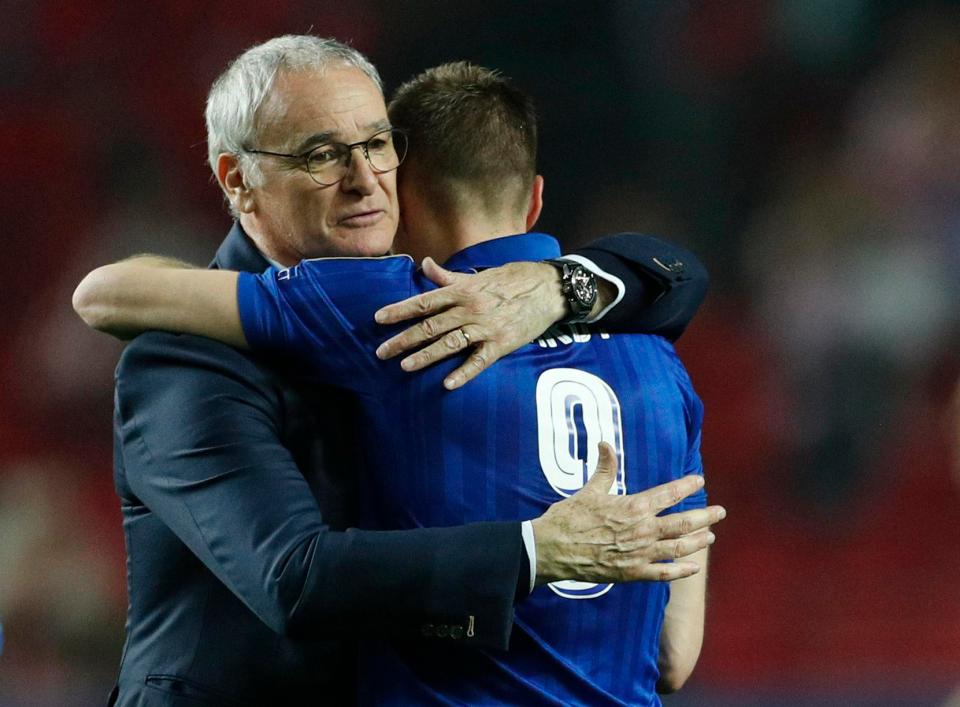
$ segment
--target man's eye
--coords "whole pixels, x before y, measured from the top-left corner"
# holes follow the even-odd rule
[[[375,152],[381,152],[389,148],[390,144],[390,140],[386,138],[381,138],[372,138],[367,144],[368,151]]]
[[[338,160],[340,151],[331,146],[317,149],[311,152],[308,158],[309,165],[318,167],[335,163]]]

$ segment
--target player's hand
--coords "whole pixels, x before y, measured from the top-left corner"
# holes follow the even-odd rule
[[[382,308],[374,317],[379,324],[390,324],[415,318],[424,319],[384,343],[376,350],[379,358],[388,359],[425,344],[425,347],[403,359],[400,364],[405,371],[415,371],[469,349],[468,359],[444,380],[444,386],[451,390],[461,386],[478,375],[501,357],[532,341],[566,315],[566,304],[560,290],[560,279],[557,269],[552,265],[534,262],[515,262],[472,275],[448,271],[427,257],[423,263],[424,274],[440,288]]]
[[[544,515],[533,521],[537,560],[536,575],[537,585],[564,579],[588,582],[671,581],[695,574],[700,569],[695,563],[687,561],[663,562],[688,556],[713,543],[715,538],[709,526],[725,518],[726,510],[718,506],[658,516],[661,511],[674,505],[703,486],[703,477],[690,475],[636,494],[624,496],[610,495],[609,491],[616,478],[617,461],[611,445],[601,443],[597,470],[584,487],[573,496],[553,504]]]

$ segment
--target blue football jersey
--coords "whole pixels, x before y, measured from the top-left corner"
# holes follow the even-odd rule
[[[247,339],[254,350],[282,351],[307,379],[352,390],[361,400],[364,468],[364,524],[383,529],[457,525],[476,520],[530,520],[583,486],[597,463],[599,441],[610,442],[618,455],[620,472],[610,493],[634,493],[701,470],[700,441],[703,407],[670,342],[653,335],[608,335],[595,326],[559,327],[508,356],[461,389],[446,392],[441,382],[461,361],[447,361],[415,374],[402,372],[397,360],[379,361],[374,354],[377,345],[403,327],[381,327],[372,316],[381,306],[433,288],[407,256],[308,260],[292,268],[257,275],[241,273],[237,289],[241,317]],[[539,587],[518,606],[509,652],[369,641],[361,649],[361,702],[375,704],[626,704],[655,705],[659,635],[670,586],[661,583],[599,584],[565,581]],[[463,272],[518,261],[559,257],[558,242],[544,234],[530,233],[492,240],[461,251],[445,265]],[[705,506],[706,496],[702,490],[670,511]]]

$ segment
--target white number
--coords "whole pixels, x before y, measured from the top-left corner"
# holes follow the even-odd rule
[[[608,442],[614,448],[618,462],[618,472],[609,493],[625,495],[625,471],[620,404],[615,392],[599,377],[578,369],[556,368],[545,371],[539,376],[536,391],[540,466],[547,480],[557,493],[565,497],[572,495],[584,485],[595,470],[599,456],[597,446],[600,441]],[[568,580],[548,584],[554,592],[563,597],[573,599],[595,598],[609,591],[613,584],[602,585]]]

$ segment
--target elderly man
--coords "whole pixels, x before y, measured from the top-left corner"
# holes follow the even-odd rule
[[[340,638],[422,636],[424,626],[461,625],[464,644],[505,647],[510,630],[514,600],[526,597],[530,580],[608,580],[685,577],[697,570],[691,563],[659,564],[655,561],[690,554],[706,544],[704,533],[668,543],[717,519],[698,510],[676,522],[655,518],[656,512],[700,487],[692,478],[630,498],[581,493],[559,504],[533,526],[516,522],[478,522],[459,527],[400,531],[336,531],[353,522],[352,505],[344,495],[358,455],[348,425],[354,403],[336,392],[298,386],[295,367],[198,338],[152,333],[137,338],[124,353],[117,371],[116,483],[124,514],[130,600],[126,645],[114,701],[121,704],[284,703],[308,698],[340,704],[353,699],[353,653]],[[398,217],[394,171],[371,155],[390,128],[376,72],[362,56],[338,43],[310,37],[286,37],[253,48],[239,58],[214,85],[207,108],[212,165],[238,222],[218,253],[214,266],[252,271],[321,256],[380,255],[390,247]],[[533,291],[535,302],[552,291],[552,304],[537,309],[543,320],[514,327],[522,338],[530,328],[540,331],[566,311],[556,267],[527,263],[519,290]],[[676,324],[663,300],[684,290],[679,267],[661,266],[671,290],[657,302],[665,327]],[[315,180],[315,163],[331,145],[343,170],[334,180]],[[482,334],[499,328],[483,319],[468,325],[447,312],[445,324]],[[567,306],[585,317],[602,307],[572,292]],[[619,271],[638,285],[649,253]],[[502,272],[477,275],[499,294],[508,290]],[[662,244],[646,245],[660,249],[655,260],[673,266],[677,252]],[[600,255],[615,269],[622,254]],[[83,287],[75,303],[85,311]]]

